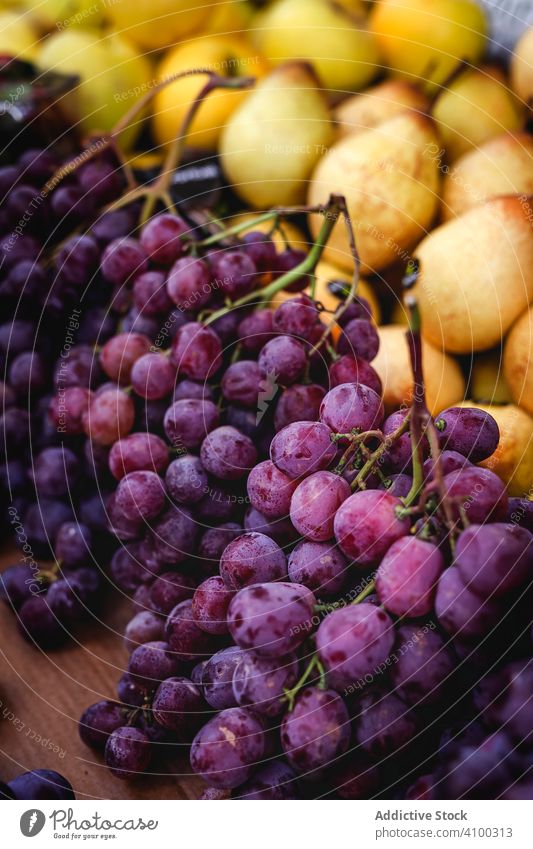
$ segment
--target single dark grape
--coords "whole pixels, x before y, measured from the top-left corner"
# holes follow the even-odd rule
[[[334,519],[334,532],[338,545],[346,556],[365,566],[377,564],[395,541],[409,533],[409,518],[398,518],[396,511],[403,506],[400,499],[386,492],[375,490],[366,490],[353,494],[341,504]]]
[[[260,763],[265,753],[265,735],[263,727],[259,719],[246,709],[234,707],[222,711],[206,723],[196,736],[192,745],[190,759],[193,770],[207,782],[218,788],[235,788],[249,779],[255,766]]]
[[[125,711],[121,705],[113,701],[103,700],[89,706],[81,716],[78,727],[80,737],[86,745],[96,749],[103,749],[110,734],[118,728],[124,725]]]
[[[491,456],[498,446],[500,434],[498,426],[494,418],[487,412],[481,409],[464,407],[451,407],[440,413],[435,420],[435,425],[440,435],[440,443],[443,448],[455,451],[470,459],[474,464]]]
[[[127,726],[123,726],[114,730],[110,735],[105,745],[105,763],[116,778],[127,780],[135,778],[141,773],[147,770],[151,760],[152,754],[150,741],[147,735],[139,729]]]
[[[302,584],[314,592],[318,597],[338,595],[346,582],[348,574],[348,562],[340,550],[331,542],[315,542],[308,540],[300,541],[290,554],[288,560],[288,571],[290,580],[296,583]]]
[[[252,710],[262,715],[273,717],[281,715],[287,709],[287,700],[284,692],[294,686],[298,678],[299,668],[298,660],[294,654],[279,658],[265,658],[259,657],[251,652],[242,652],[233,675],[233,692],[237,703],[243,707],[248,707]]]
[[[220,574],[227,588],[236,591],[252,584],[281,580],[287,576],[287,563],[284,553],[274,540],[265,535],[257,533],[246,533],[229,543],[223,552],[220,561]]]
[[[299,694],[292,710],[285,715],[281,727],[281,742],[284,753],[291,766],[305,778],[318,778],[316,770],[322,770],[347,751],[350,741],[350,720],[346,706],[340,696],[332,690],[322,690],[317,687],[308,687]]]

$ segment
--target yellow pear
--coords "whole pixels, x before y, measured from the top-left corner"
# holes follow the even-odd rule
[[[93,0],[24,0],[23,6],[29,12],[31,17],[42,30],[49,30],[64,31],[72,26],[93,27],[100,25],[104,16],[106,3],[100,3]]]
[[[377,74],[380,58],[375,39],[362,20],[358,20],[344,9],[328,0],[276,0],[260,12],[252,24],[254,41],[259,51],[270,62],[276,65],[289,59],[299,59],[308,61],[312,64],[324,87],[334,91],[358,90],[368,84]]]
[[[42,44],[36,63],[43,70],[53,70],[79,76],[80,80],[73,92],[81,127],[84,132],[97,131],[109,131],[144,92],[148,90],[153,75],[148,60],[133,47],[131,43],[116,33],[104,34],[79,28],[71,28],[50,36]],[[128,146],[141,129],[142,120],[138,118],[120,137],[121,144]]]
[[[438,161],[427,152],[439,147],[432,119],[411,110],[403,113],[372,129],[341,139],[325,154],[314,171],[308,194],[308,203],[314,205],[325,202],[331,192],[345,195],[363,267],[367,271],[381,270],[396,261],[406,261],[409,251],[430,227],[439,203],[440,174]],[[335,227],[324,257],[340,266],[350,268],[352,262],[344,222],[339,222]],[[310,218],[311,231],[316,234],[321,223],[319,215]]]
[[[529,195],[533,194],[533,138],[529,133],[505,133],[489,140],[479,147],[466,153],[450,168],[446,168],[446,175],[443,182],[443,200],[442,215],[445,220],[456,216],[492,197],[503,195],[520,194]]]
[[[514,496],[530,495],[533,485],[533,418],[526,412],[513,404],[498,405],[484,404],[474,404],[470,400],[460,406],[475,407],[488,411],[495,419],[500,429],[500,440],[497,448],[493,455],[479,464],[494,472],[506,483],[509,495]]]
[[[29,15],[21,15],[20,11],[13,11],[5,10],[0,12],[0,55],[7,56],[13,56],[20,59],[33,60],[38,50],[39,44],[39,38],[34,25],[35,21]]]
[[[422,92],[409,82],[397,79],[392,79],[380,83],[359,94],[353,95],[342,101],[332,112],[337,125],[338,136],[340,137],[376,127],[385,121],[410,108],[420,112],[426,112],[429,107],[429,100]]]
[[[236,193],[251,206],[257,209],[278,205],[299,203],[304,199],[308,180],[314,166],[331,141],[333,129],[323,92],[319,89],[312,69],[304,63],[294,62],[278,67],[260,81],[232,115],[222,131],[219,150],[222,166]]]
[[[473,401],[482,403],[501,404],[512,402],[510,393],[503,372],[502,352],[500,348],[494,350],[475,355],[471,368],[470,385],[470,395]]]
[[[418,298],[422,316],[422,333],[433,344],[455,353],[469,353],[494,347],[533,298],[533,245],[532,226],[533,206],[520,196],[511,196],[491,200],[440,226],[422,241],[415,253],[420,263],[420,275],[414,291]]]
[[[516,95],[525,103],[530,105],[533,101],[533,27],[529,27],[523,34],[517,43],[515,47],[514,53],[511,59],[510,72],[511,85]]]
[[[105,0],[105,14],[117,30],[135,44],[148,49],[166,48],[198,30],[208,20],[213,8],[203,0],[132,0],[128,3],[123,0]]]
[[[381,0],[375,4],[369,21],[386,61],[394,73],[411,80],[416,77],[429,81],[435,86],[442,84],[461,60],[476,64],[482,59],[485,48],[487,28],[486,16],[481,7],[475,0]]]
[[[533,307],[529,307],[519,318],[511,329],[505,342],[503,367],[505,376],[513,401],[533,415]]]
[[[214,71],[221,76],[262,76],[265,71],[265,62],[258,56],[253,54],[252,48],[244,39],[229,35],[214,35],[190,39],[166,52],[156,72],[157,79],[162,80],[187,69],[195,67]],[[166,145],[175,138],[191,105],[207,82],[207,76],[190,76],[179,80],[161,89],[154,99],[152,126],[155,139],[160,145]],[[201,104],[192,124],[187,140],[192,147],[215,150],[223,127],[232,113],[246,96],[247,90],[227,90],[219,89],[210,93]]]
[[[406,327],[398,325],[387,325],[379,328],[380,346],[377,356],[372,362],[372,366],[380,376],[383,386],[383,400],[388,411],[410,403],[413,396],[413,384],[406,333]],[[434,414],[463,400],[465,391],[465,383],[460,367],[455,360],[424,340],[422,347],[423,359],[423,367],[426,386],[426,396],[429,410]]]
[[[210,15],[203,29],[204,32],[210,34],[226,34],[230,33],[239,34],[244,32],[248,27],[254,11],[252,3],[247,0],[221,0],[215,5],[211,4]]]
[[[490,66],[477,69],[470,69],[465,71],[440,94],[433,107],[433,114],[449,161],[452,162],[465,153],[507,130],[511,131],[520,129],[523,122],[523,108],[509,87],[504,74],[500,69]]]

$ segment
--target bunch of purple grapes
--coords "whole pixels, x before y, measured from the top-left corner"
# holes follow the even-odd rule
[[[134,614],[125,632],[131,657],[114,701],[102,701],[87,709],[79,725],[83,741],[101,752],[116,777],[130,779],[149,770],[159,756],[178,755],[190,746],[190,766],[209,784],[208,798],[368,797],[401,795],[437,798],[459,792],[450,775],[461,774],[461,795],[522,792],[531,745],[527,707],[516,719],[514,709],[530,685],[531,623],[527,603],[533,557],[530,502],[510,498],[492,470],[475,465],[491,457],[500,439],[496,422],[485,412],[459,408],[445,410],[431,422],[435,439],[413,437],[410,408],[385,416],[379,379],[371,365],[379,341],[364,299],[354,299],[339,317],[340,333],[334,352],[312,296],[301,292],[308,279],[298,280],[299,292],[276,309],[250,308],[245,295],[286,268],[268,238],[256,232],[240,243],[208,251],[170,215],[150,220],[138,239],[110,244],[101,268],[112,284],[165,294],[173,325],[169,347],[132,332],[111,337],[100,352],[100,365],[112,384],[93,391],[78,421],[95,449],[108,451],[108,466],[118,483],[106,507],[120,543],[111,563],[112,580],[134,600]],[[480,709],[478,693],[488,687],[494,665],[500,710]],[[477,782],[489,758],[496,758],[490,781]],[[245,297],[244,307],[223,310],[223,303]],[[144,430],[136,429],[140,409],[146,417]]]
[[[0,800],[70,800],[75,799],[74,791],[69,781],[63,776],[55,771],[46,769],[36,769],[19,775],[7,783],[0,781]]]

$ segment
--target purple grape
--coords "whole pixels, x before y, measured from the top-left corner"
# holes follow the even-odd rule
[[[285,546],[295,541],[298,537],[297,533],[293,527],[289,518],[269,519],[253,507],[249,507],[245,514],[244,521],[244,526],[246,531],[262,533],[276,541],[281,546]]]
[[[93,225],[91,232],[101,246],[104,246],[115,240],[119,240],[123,237],[127,236],[132,230],[133,222],[131,214],[128,209],[120,209],[103,213]]]
[[[108,459],[110,471],[117,480],[121,480],[128,473],[139,471],[164,472],[168,465],[169,459],[168,447],[160,437],[151,433],[138,432],[130,434],[114,443],[111,448]]]
[[[27,260],[20,262],[10,270],[0,287],[0,294],[5,297],[16,299],[20,298],[29,301],[34,299],[43,300],[43,296],[49,289],[50,284],[47,272],[41,266],[32,260]],[[53,301],[53,295],[47,298],[46,305],[49,309]]]
[[[98,266],[100,258],[100,250],[95,240],[87,235],[78,235],[71,238],[64,242],[58,254],[56,265],[63,279],[70,285],[80,288],[90,283]]]
[[[290,424],[278,432],[271,443],[270,454],[271,459],[280,470],[292,478],[300,478],[326,468],[332,463],[336,455],[336,448],[331,439],[331,431],[321,422],[301,421]]]
[[[146,581],[149,577],[144,566],[141,562],[138,556],[138,548],[137,544],[132,544],[134,545],[121,547],[115,552],[111,560],[110,566],[111,576],[116,586],[126,593],[131,594],[135,591],[142,582]]]
[[[216,477],[223,480],[235,480],[245,476],[254,465],[257,459],[257,451],[252,441],[233,427],[226,425],[212,430],[205,438],[201,446],[200,455],[202,464],[205,469]]]
[[[114,730],[110,735],[105,745],[105,763],[115,777],[120,779],[127,780],[135,778],[149,767],[152,755],[150,740],[144,732],[134,727],[123,726]]]
[[[145,251],[139,242],[133,238],[123,237],[109,243],[104,250],[101,261],[101,270],[105,279],[111,283],[120,286],[148,270],[148,265]]]
[[[188,743],[201,721],[202,710],[204,703],[199,688],[186,677],[170,677],[159,685],[153,700],[152,707],[154,718],[159,725],[177,735],[178,739]]]
[[[195,582],[190,576],[181,572],[163,572],[155,578],[150,588],[150,601],[152,609],[160,614],[168,615],[175,606],[188,598],[192,598],[195,590]]]
[[[162,641],[154,641],[142,644],[135,648],[130,657],[128,665],[128,673],[131,679],[147,689],[155,689],[159,682],[177,674],[179,670],[179,661],[172,653],[168,644]]]
[[[296,776],[292,769],[283,760],[276,760],[257,771],[251,778],[235,791],[233,797],[237,799],[252,800],[288,800],[297,798],[297,789]]]
[[[242,527],[236,523],[232,522],[227,522],[217,527],[209,528],[206,530],[201,538],[198,548],[198,556],[205,562],[201,565],[211,570],[218,567],[218,564],[223,551],[230,542],[243,533]]]
[[[311,591],[301,585],[282,582],[253,585],[240,590],[230,604],[228,612],[228,624],[230,633],[236,643],[244,649],[251,649],[261,657],[278,657],[291,653],[304,641],[313,626],[312,619],[315,600]]]
[[[247,710],[235,707],[224,710],[207,722],[195,737],[191,748],[190,761],[193,770],[207,782],[218,788],[235,788],[249,779],[255,766],[263,760],[266,746],[264,730],[260,720]]]
[[[76,572],[68,579],[59,579],[52,583],[47,593],[46,600],[52,614],[63,624],[70,627],[75,625],[83,616],[86,610],[86,601],[88,601],[83,585],[76,578]]]
[[[350,720],[347,709],[342,699],[332,690],[322,690],[316,687],[308,687],[298,695],[293,710],[286,714],[281,725],[281,742],[284,753],[291,766],[306,778],[317,779],[317,771],[322,770],[346,752],[350,743]]]
[[[149,610],[144,610],[135,614],[125,627],[124,636],[124,640],[127,648],[131,651],[142,644],[162,641],[164,634],[164,620],[157,614]]]
[[[364,752],[374,758],[379,758],[405,748],[416,735],[417,725],[415,718],[409,707],[394,694],[376,688],[362,694],[359,705],[360,711],[355,721],[355,735],[357,742]]]
[[[202,684],[204,696],[208,704],[215,710],[222,710],[237,706],[237,700],[232,685],[236,668],[245,653],[238,646],[231,646],[215,653],[205,664],[202,676]]]
[[[214,287],[220,288],[225,297],[235,300],[253,291],[257,281],[257,269],[253,260],[249,254],[239,250],[227,250],[216,255]]]
[[[81,740],[89,747],[103,750],[110,734],[115,730],[124,725],[125,717],[124,707],[115,702],[103,700],[89,706],[84,712],[80,719],[78,729]]]
[[[0,597],[7,603],[18,609],[27,598],[31,597],[33,593],[39,592],[43,587],[43,580],[39,575],[37,571],[28,564],[22,563],[18,563],[8,566],[0,575]]]
[[[435,425],[440,434],[440,443],[442,448],[457,452],[467,458],[473,463],[477,463],[491,456],[498,446],[500,435],[498,426],[494,418],[486,411],[475,408],[452,407],[441,412],[435,420]]]
[[[445,798],[458,799],[479,799],[498,798],[512,781],[510,772],[514,770],[513,760],[516,760],[516,755],[509,737],[502,731],[498,731],[476,744],[465,744],[459,746],[457,751],[446,766],[439,795]]]
[[[138,276],[134,282],[133,293],[134,304],[138,311],[142,311],[145,316],[155,316],[166,315],[171,311],[173,304],[167,292],[167,283],[164,273],[157,271],[148,271],[143,274]]]
[[[38,769],[20,774],[10,781],[8,785],[17,800],[70,800],[75,799],[74,791],[69,781],[56,771],[45,769]]]
[[[183,448],[189,450],[198,448],[208,433],[218,426],[219,418],[219,410],[211,400],[189,399],[182,399],[173,403],[166,412],[164,419],[164,427],[167,437],[175,448]]]
[[[275,335],[273,329],[273,311],[269,309],[258,309],[251,313],[240,321],[238,328],[238,339],[244,351],[255,354],[258,354],[262,347]]]
[[[445,496],[450,504],[453,516],[458,521],[462,521],[462,510],[471,524],[481,524],[489,519],[493,522],[504,519],[507,511],[508,499],[504,484],[499,477],[488,469],[471,466],[447,474],[444,478],[444,484]]]
[[[174,501],[184,504],[192,504],[200,500],[208,490],[208,479],[207,474],[199,458],[191,455],[184,455],[171,462],[166,472],[165,481],[167,492]]]
[[[506,516],[506,521],[512,524],[517,524],[533,532],[533,502],[527,499],[513,497],[515,498],[509,498],[507,515]]]
[[[390,476],[387,480],[381,483],[377,489],[384,490],[398,498],[405,498],[410,493],[413,482],[413,478],[405,474],[396,474]]]
[[[443,554],[435,545],[413,536],[404,536],[394,542],[387,551],[380,564],[376,573],[376,590],[380,601],[387,610],[397,616],[415,618],[425,615],[432,610],[437,583],[445,565]]]
[[[329,366],[329,374],[330,384],[332,388],[345,383],[352,383],[363,384],[373,390],[380,396],[382,392],[382,383],[377,373],[367,361],[352,355],[343,355]]]
[[[95,196],[98,204],[103,204],[107,203],[120,195],[121,189],[121,184],[120,173],[114,164],[99,159],[85,163],[77,172],[77,178],[82,188],[88,193]]]
[[[248,360],[239,360],[228,367],[222,379],[221,388],[223,397],[230,402],[255,409],[258,403],[258,397],[263,384],[261,375],[258,364],[254,361]]]
[[[285,556],[276,542],[267,536],[259,533],[246,533],[229,543],[222,554],[220,561],[220,574],[227,588],[236,591],[253,584],[279,580],[285,578],[287,574],[287,565]]]
[[[294,422],[305,421],[315,421],[318,417],[319,409],[326,390],[315,384],[296,384],[283,390],[277,403],[274,420],[276,431],[280,431],[284,427]]]
[[[293,524],[300,534],[315,542],[323,542],[332,538],[335,518],[338,510],[343,503],[350,495],[350,488],[345,479],[331,472],[319,471],[304,479],[297,487],[292,496],[290,507],[290,517]]]
[[[242,238],[244,253],[252,259],[258,271],[263,273],[271,271],[275,266],[277,257],[275,244],[270,237],[261,231],[251,231],[244,234]]]
[[[381,399],[374,390],[362,384],[353,383],[340,385],[330,390],[325,396],[320,407],[320,419],[334,433],[347,433],[353,430],[364,432],[379,427],[382,422],[384,413]]]
[[[342,355],[350,355],[361,360],[368,362],[372,361],[377,355],[379,348],[379,337],[375,326],[371,321],[361,318],[354,318],[344,325],[337,344],[337,351]]]
[[[197,522],[205,527],[212,526],[228,521],[235,516],[236,505],[240,503],[244,503],[244,496],[237,496],[234,491],[222,488],[221,481],[216,484],[211,483],[207,492],[201,500],[195,505],[195,515]]]
[[[121,702],[128,707],[140,707],[145,705],[150,697],[148,691],[132,680],[126,672],[121,677],[117,686],[117,694]]]
[[[184,399],[196,399],[213,401],[213,392],[210,386],[205,383],[199,383],[186,378],[182,379],[176,384],[173,396],[173,402]]]
[[[38,504],[31,504],[24,517],[24,528],[28,538],[37,551],[49,551],[50,543],[54,540],[61,525],[65,522],[73,521],[72,509],[61,501],[41,497]]]
[[[198,662],[201,657],[209,654],[212,646],[212,637],[198,627],[195,621],[192,606],[192,601],[188,599],[178,604],[168,615],[166,626],[166,637],[171,650],[178,660]]]
[[[83,422],[85,433],[90,437],[92,441],[100,445],[110,445],[129,434],[133,426],[135,417],[135,409],[132,399],[123,391],[113,388],[106,388],[100,393],[95,395],[91,400],[88,411],[83,415]]]
[[[70,435],[78,435],[83,433],[83,419],[87,414],[92,397],[92,393],[88,388],[72,386],[63,390],[61,394],[52,398],[49,408],[49,417],[58,432]]]
[[[465,585],[458,568],[450,567],[441,575],[437,589],[435,600],[435,610],[440,624],[447,633],[460,637],[467,640],[475,639],[489,633],[500,619],[501,611],[497,602],[491,599],[483,600]]]
[[[196,623],[201,630],[214,635],[222,635],[228,633],[227,616],[229,605],[235,593],[229,590],[220,576],[210,576],[195,589],[192,601],[192,612]]]
[[[304,373],[307,362],[305,347],[298,341],[289,336],[279,336],[265,343],[259,354],[258,364],[263,378],[282,385],[287,386],[295,383]]]
[[[142,534],[144,529],[143,524],[140,520],[130,520],[126,518],[116,504],[116,493],[112,493],[104,507],[104,513],[106,520],[106,528],[118,539],[123,543],[135,542]],[[118,585],[121,586],[120,580],[117,580]],[[113,566],[113,560],[111,565]]]
[[[420,626],[413,624],[405,624],[398,629],[396,642],[393,654],[395,661],[391,667],[391,678],[397,695],[406,703],[415,707],[441,702],[446,688],[450,685],[455,666],[455,662],[452,652],[446,645],[442,637],[435,631],[429,630],[427,626]]]
[[[162,515],[152,527],[152,535],[155,553],[160,560],[172,564],[177,564],[181,562],[194,552],[197,537],[198,529],[196,524],[187,508],[171,505]]]
[[[393,623],[385,611],[367,602],[349,606],[333,611],[321,622],[316,635],[316,643],[318,655],[326,670],[328,683],[335,689],[340,691],[366,681],[366,677],[376,674],[389,657],[394,641]]]
[[[318,311],[314,301],[305,294],[301,294],[293,298],[287,300],[278,306],[274,313],[273,320],[273,328],[277,333],[298,337],[302,339],[308,340],[318,321]]]
[[[199,311],[201,307],[208,303],[212,295],[213,289],[213,284],[209,267],[205,261],[199,258],[186,256],[177,260],[169,272],[167,283],[167,293],[172,302],[177,305],[180,310],[186,310]]]
[[[115,335],[105,343],[100,353],[100,363],[107,376],[113,381],[123,384],[131,383],[132,370],[135,362],[148,353],[151,345],[149,338],[141,333],[128,333]]]
[[[248,496],[253,507],[269,519],[276,519],[288,516],[290,509],[292,496],[298,484],[277,468],[272,461],[268,460],[260,463],[253,468],[248,476],[247,485]]]
[[[92,545],[92,534],[90,528],[83,524],[78,522],[67,522],[60,526],[55,541],[55,552],[57,559],[61,561],[63,567],[77,568],[86,565],[90,557]]]
[[[175,379],[175,369],[165,355],[158,353],[147,353],[136,360],[131,371],[131,381],[133,389],[137,395],[148,400],[157,400],[167,397],[173,390]]]
[[[526,745],[530,748],[533,737],[533,724],[531,714],[531,696],[533,680],[533,666],[530,659],[510,664],[498,673],[498,683],[491,706],[491,713],[499,726],[504,726],[508,734],[520,745]]]
[[[189,322],[180,328],[173,340],[171,351],[171,362],[177,368],[178,372],[194,380],[202,381],[211,377],[219,370],[221,363],[222,346],[219,337],[212,329],[195,322]]]
[[[74,386],[83,386],[89,388],[95,388],[100,381],[102,374],[98,360],[91,346],[85,345],[80,345],[70,350],[69,357],[58,361],[54,373],[54,386],[59,390]]]
[[[334,596],[339,594],[345,584],[348,571],[348,561],[334,544],[330,542],[316,542],[304,540],[297,544],[289,556],[288,563],[288,571],[290,580],[305,586],[319,596]]]
[[[458,568],[462,578],[469,588],[482,598],[500,596],[522,585],[531,577],[533,568],[533,536],[528,530],[517,525],[511,526],[500,523],[482,525],[471,525],[461,533],[457,540],[455,552],[455,564]]]
[[[242,652],[233,674],[233,691],[236,703],[243,707],[247,707],[262,715],[273,717],[281,715],[286,709],[286,703],[285,690],[294,686],[298,678],[299,665],[295,654],[280,658],[261,658],[250,652]]]
[[[154,263],[165,266],[169,266],[181,256],[187,244],[184,234],[190,234],[189,228],[184,220],[178,216],[168,213],[160,213],[149,220],[142,229],[140,237],[140,243],[145,253]]]
[[[62,446],[45,448],[36,458],[31,473],[31,477],[40,496],[49,497],[59,497],[69,493],[79,477],[79,462],[73,451]]]
[[[409,520],[398,518],[396,511],[403,506],[401,500],[386,492],[375,490],[366,490],[353,494],[341,504],[334,519],[334,532],[337,543],[345,555],[363,566],[375,565],[380,561],[393,542],[409,533]]]
[[[39,352],[32,351],[30,352],[24,352],[16,356],[10,365],[8,377],[9,383],[19,398],[31,398],[31,396],[42,392],[46,388],[48,381],[48,375],[45,361],[43,357]]]
[[[116,494],[116,506],[127,519],[135,521],[139,520],[148,522],[159,514],[165,505],[166,493],[164,485],[161,479],[155,472],[145,471],[136,471],[128,474],[119,481]]]
[[[44,595],[32,595],[23,602],[18,612],[18,625],[23,636],[29,641],[44,649],[54,648],[65,640],[66,633],[59,621],[52,612]]]

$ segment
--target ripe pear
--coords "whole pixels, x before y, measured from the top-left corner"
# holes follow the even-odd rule
[[[428,155],[428,150],[438,150],[439,146],[433,122],[430,118],[411,110],[403,113],[372,129],[342,138],[326,153],[315,169],[309,189],[308,202],[313,205],[325,202],[331,192],[345,195],[363,268],[366,272],[380,270],[398,260],[405,262],[409,251],[430,227],[439,203],[438,197],[440,181],[439,163],[434,156]],[[325,252],[325,258],[340,266],[350,268],[352,261],[344,222],[340,221],[335,227]],[[320,216],[315,215],[310,218],[311,231],[316,234],[321,223]]]
[[[333,128],[326,102],[311,68],[306,63],[292,62],[278,67],[260,81],[230,117],[222,132],[219,149],[222,166],[236,193],[252,207],[260,209],[276,205],[300,203],[305,196],[307,181],[315,164],[327,148],[333,136]]]
[[[511,329],[505,342],[503,367],[505,376],[513,401],[533,415],[533,307],[529,307],[519,318]]]
[[[508,494],[512,496],[523,496],[531,493],[533,485],[533,418],[524,410],[513,404],[498,405],[484,404],[476,404],[470,401],[466,401],[460,406],[473,407],[485,410],[495,418],[500,431],[500,440],[497,448],[493,455],[486,460],[482,461],[480,465],[493,471],[506,483]]]
[[[75,106],[81,129],[86,133],[93,131],[109,131],[147,88],[153,78],[149,61],[134,48],[131,43],[116,33],[103,34],[96,30],[70,28],[44,39],[37,60],[38,66],[44,70],[50,69],[79,76],[79,82],[73,91],[74,97],[69,101]],[[138,118],[120,137],[121,146],[128,147],[141,130],[142,120]]]
[[[485,49],[487,30],[486,14],[475,0],[381,0],[373,5],[370,23],[386,61],[395,74],[411,80],[416,76],[428,82],[428,89],[435,89],[443,83],[461,60],[477,65],[481,60]]]
[[[132,0],[128,3],[123,0],[108,0],[104,3],[106,15],[117,30],[123,33],[131,41],[142,48],[151,49],[165,48],[182,40],[187,36],[199,30],[213,12],[212,4],[205,3],[205,0]]]
[[[371,364],[381,379],[383,386],[383,400],[388,411],[409,403],[413,395],[413,384],[406,333],[406,327],[399,325],[387,325],[378,328],[380,343],[379,352]],[[465,391],[465,383],[460,367],[455,360],[424,340],[422,346],[422,357],[426,388],[426,398],[429,410],[434,414],[463,400]]]
[[[481,403],[501,404],[510,403],[512,399],[503,372],[502,349],[498,348],[475,356],[471,367],[470,390],[470,395],[473,401]]]
[[[517,194],[533,195],[533,138],[529,133],[505,133],[489,140],[479,147],[464,154],[447,172],[443,182],[443,200],[442,215],[444,220],[448,220],[493,197],[504,195]]]
[[[512,89],[522,102],[531,105],[533,102],[533,27],[529,27],[523,34],[517,43],[510,64],[510,76]]]
[[[533,239],[532,232],[533,206],[523,196],[508,196],[491,200],[438,227],[420,243],[415,253],[420,263],[420,276],[413,290],[418,298],[422,316],[422,333],[428,341],[451,352],[464,354],[495,347],[533,297]]]
[[[523,108],[509,87],[502,70],[491,66],[486,66],[479,69],[470,69],[465,71],[440,94],[433,107],[433,114],[449,161],[452,162],[472,148],[477,148],[486,141],[506,131],[519,130],[523,124],[524,112]]]
[[[271,64],[276,65],[290,59],[301,59],[311,63],[324,87],[334,91],[358,90],[368,84],[376,75],[381,61],[374,36],[368,30],[364,22],[329,0],[275,0],[259,14],[252,24],[254,42],[260,52]]]
[[[421,112],[425,113],[429,107],[429,99],[422,92],[409,82],[397,79],[391,79],[378,84],[359,94],[353,95],[342,101],[333,111],[334,118],[337,124],[338,137],[341,137],[375,127],[409,108]]]
[[[21,15],[20,11],[2,10],[0,14],[0,56],[14,56],[29,61],[33,60],[38,51],[39,43],[39,38],[34,21],[31,16]]]

